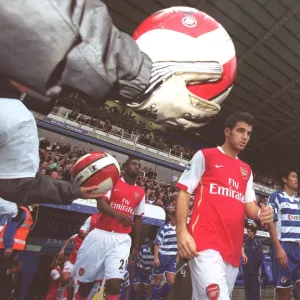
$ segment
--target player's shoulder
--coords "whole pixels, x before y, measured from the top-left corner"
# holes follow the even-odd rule
[[[145,244],[141,246],[141,249],[144,250],[148,250],[149,246],[148,244]]]
[[[135,196],[135,197],[142,198],[144,197],[145,193],[144,189],[141,187],[137,185],[133,185],[135,186],[131,186],[131,190],[134,192]]]
[[[284,198],[284,194],[282,190],[277,190],[279,191],[274,191],[274,192],[270,194],[269,199],[275,199],[277,198],[278,200],[282,198]]]
[[[214,148],[205,148],[198,151],[197,153],[199,152],[205,155],[213,155],[219,152],[218,148],[216,147],[212,147]]]
[[[252,174],[252,170],[249,164],[248,164],[239,158],[237,160],[241,168],[242,166],[243,168],[249,170]]]
[[[173,230],[173,227],[168,223],[163,226],[163,227],[165,231],[169,231]]]

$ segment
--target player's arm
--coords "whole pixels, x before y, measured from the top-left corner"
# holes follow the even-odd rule
[[[49,176],[37,173],[36,177],[13,179],[0,179],[0,197],[8,201],[14,202],[19,205],[23,205],[27,206],[33,204],[39,204],[37,203],[47,204],[70,205],[75,200],[79,198],[88,199],[92,199],[102,196],[91,194],[91,192],[97,189],[97,186],[91,187],[81,187],[76,184],[61,180],[54,179]]]
[[[26,212],[22,210],[20,210],[15,218],[10,218],[8,219],[6,228],[3,237],[3,243],[5,248],[4,252],[4,256],[7,257],[11,255],[14,242],[14,237],[18,229],[25,220],[26,218]]]
[[[177,235],[178,251],[181,258],[191,258],[198,255],[196,249],[196,245],[193,238],[189,233],[187,229],[187,220],[189,212],[189,203],[191,195],[197,187],[200,182],[202,176],[205,171],[205,160],[202,151],[198,151],[194,156],[189,164],[181,176],[179,180],[176,185],[180,189],[177,200],[176,205],[176,229]]]
[[[140,239],[140,235],[142,224],[142,215],[134,215],[133,228],[132,227],[133,235],[133,243],[131,251],[131,259],[134,261],[136,261],[137,256],[138,252]]]
[[[256,202],[255,192],[253,186],[253,177],[252,172],[247,183],[247,184],[245,196],[245,208],[246,214],[250,219],[262,222],[263,224],[267,224],[273,222],[273,216],[274,218],[273,209],[269,206],[263,205],[260,209]]]
[[[153,265],[156,267],[158,267],[160,265],[159,254],[159,250],[160,246],[163,242],[164,236],[164,227],[161,227],[158,232],[154,241],[153,251],[154,259]]]
[[[257,255],[258,253],[257,258],[258,264],[261,264],[263,261],[264,256],[263,251],[262,242],[261,244],[260,240],[258,240],[257,249]]]
[[[60,256],[58,257],[62,257],[64,256],[64,252],[66,248],[69,244],[72,240],[73,241],[76,235],[74,235],[72,236],[66,240],[66,241],[60,251],[58,255]]]
[[[116,93],[127,99],[133,99],[140,95],[147,87],[150,77],[152,63],[148,56],[141,52],[132,38],[128,35],[119,31],[113,24],[105,4],[98,0],[91,0],[78,3],[70,0],[51,1],[29,0],[16,0],[12,1],[0,1],[0,28],[7,28],[0,35],[0,41],[1,45],[0,54],[1,65],[0,70],[1,75],[15,80],[43,94],[55,95],[62,89],[58,87],[70,87],[85,93],[93,100],[99,103],[110,90],[114,89]],[[17,51],[17,45],[22,45],[22,49]],[[48,90],[55,85],[56,89]]]
[[[142,224],[142,215],[144,214],[145,208],[145,195],[144,195],[141,201],[134,211],[134,218],[132,232],[133,230],[133,245],[131,251],[131,257],[133,261],[136,261],[140,245],[140,235]]]
[[[80,237],[84,238],[90,230],[91,226],[91,216],[89,216],[85,221],[83,225],[81,227],[78,234]]]
[[[284,268],[286,268],[288,263],[288,259],[286,254],[281,245],[280,241],[279,241],[277,232],[275,224],[278,220],[279,202],[277,196],[278,194],[275,192],[270,195],[268,201],[269,205],[274,209],[274,222],[267,224],[267,226],[273,246],[275,250],[276,254],[276,258],[279,264]]]
[[[241,255],[243,260],[243,264],[246,264],[248,262],[248,258],[245,253],[244,250],[244,245],[242,248]]]
[[[125,227],[129,227],[132,226],[132,219],[128,216],[119,212],[111,207],[109,204],[109,201],[107,197],[99,197],[101,198],[97,198],[97,206],[99,211],[104,214],[116,219],[117,221]]]
[[[159,256],[159,247],[161,247],[157,244],[154,244],[154,248],[153,246],[154,252],[154,261],[153,263],[155,267],[158,267],[160,263]]]

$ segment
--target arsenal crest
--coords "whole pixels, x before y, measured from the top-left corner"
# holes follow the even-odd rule
[[[206,287],[206,293],[209,300],[217,300],[219,297],[220,292],[219,285],[217,284],[210,284],[210,285]]]
[[[243,178],[246,179],[248,177],[248,173],[247,169],[246,169],[242,167],[240,167],[240,171]]]
[[[134,194],[135,199],[138,199],[140,196],[140,194],[136,192]]]
[[[79,276],[82,276],[85,272],[86,271],[82,268],[80,268],[79,271]]]

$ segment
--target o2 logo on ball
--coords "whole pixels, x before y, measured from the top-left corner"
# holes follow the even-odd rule
[[[197,20],[192,16],[187,16],[182,19],[182,24],[186,27],[192,28],[197,26]]]

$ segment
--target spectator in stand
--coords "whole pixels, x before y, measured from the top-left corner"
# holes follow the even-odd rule
[[[145,176],[149,178],[150,179],[154,179],[154,181],[157,175],[157,174],[152,168],[148,168],[150,169],[146,172]]]
[[[48,139],[42,138],[40,139],[39,148],[44,149],[46,150],[50,145],[50,141]]]
[[[47,170],[44,168],[43,167],[40,171],[40,174],[45,175],[47,174]]]
[[[58,177],[58,172],[56,170],[52,170],[54,171],[51,171],[51,177],[54,179],[58,179],[59,175]]]

